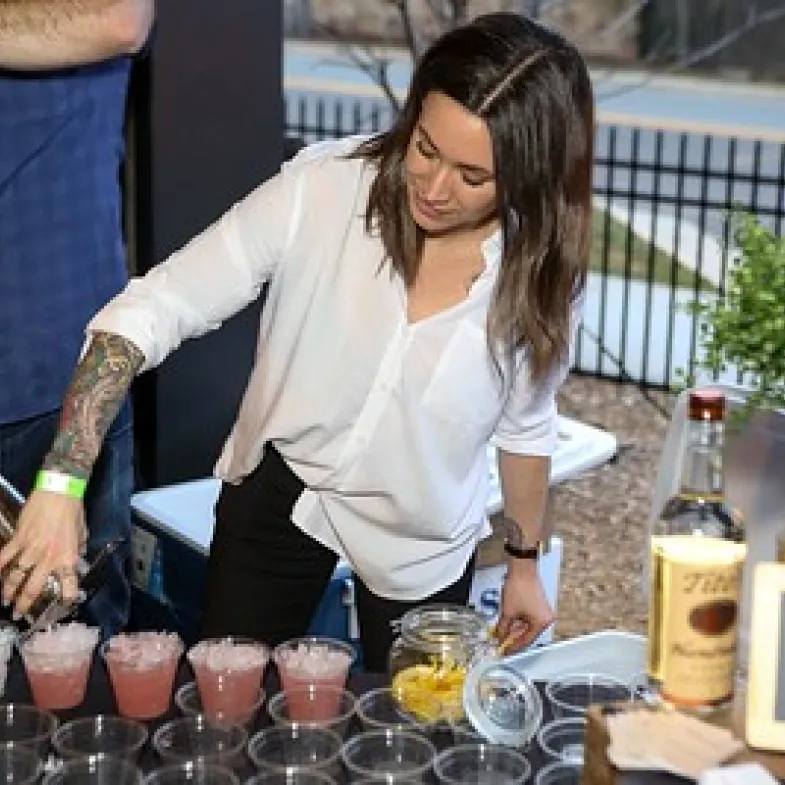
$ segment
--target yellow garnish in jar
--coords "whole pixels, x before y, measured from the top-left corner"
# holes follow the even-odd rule
[[[419,721],[430,722],[441,720],[460,721],[464,718],[463,701],[463,689],[467,668],[449,659],[435,659],[429,664],[419,664],[403,669],[396,674],[392,681],[392,691],[398,701],[405,710]]]

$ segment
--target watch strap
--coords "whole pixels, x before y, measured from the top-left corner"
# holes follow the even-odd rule
[[[506,553],[514,558],[519,559],[538,560],[540,555],[540,545],[539,543],[529,546],[519,547],[508,542],[504,542],[504,550]]]

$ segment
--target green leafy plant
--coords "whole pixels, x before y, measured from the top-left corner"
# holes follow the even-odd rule
[[[715,376],[731,367],[740,372],[751,391],[744,414],[760,408],[768,409],[785,407],[785,239],[777,237],[755,217],[747,214],[741,214],[733,217],[735,247],[736,253],[730,265],[724,295],[711,302],[694,302],[689,309],[701,318],[700,339],[705,355],[696,361],[696,367]]]

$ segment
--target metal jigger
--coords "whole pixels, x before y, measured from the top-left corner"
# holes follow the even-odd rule
[[[83,558],[79,559],[76,568],[79,590],[78,597],[73,601],[63,601],[61,579],[55,574],[49,575],[41,593],[23,619],[28,628],[21,633],[25,637],[36,630],[43,629],[70,616],[80,605],[91,597],[105,582],[110,559],[123,540],[115,540],[103,545],[90,562]],[[20,513],[25,501],[21,493],[0,474],[0,547],[4,546],[14,535]],[[6,575],[0,575],[0,581],[4,579]]]

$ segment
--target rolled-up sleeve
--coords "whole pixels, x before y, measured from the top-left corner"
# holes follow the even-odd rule
[[[571,332],[569,356],[557,364],[535,384],[531,382],[529,366],[525,356],[521,362],[493,436],[493,442],[497,448],[513,454],[550,456],[556,447],[558,422],[556,395],[571,367],[575,336],[581,319],[583,306],[583,294],[573,302],[571,310]]]
[[[215,329],[258,297],[263,284],[272,277],[299,220],[298,204],[303,186],[303,167],[289,164],[278,174],[258,187],[203,232],[142,277],[134,279],[89,322],[87,329],[88,335],[100,331],[115,333],[128,339],[144,353],[145,361],[141,371],[155,367],[184,341]]]

